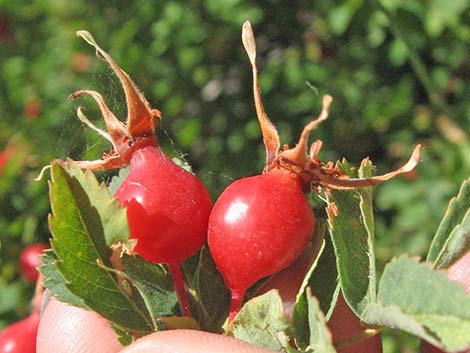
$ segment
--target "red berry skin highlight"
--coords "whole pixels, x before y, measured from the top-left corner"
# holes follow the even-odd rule
[[[216,264],[232,294],[232,300],[229,320],[231,321],[238,311],[241,305],[245,291],[258,280],[284,269],[300,254],[312,235],[315,225],[315,219],[310,206],[303,192],[300,176],[286,169],[280,168],[271,170],[263,174],[238,180],[227,187],[215,204],[209,220],[208,239],[209,248]]]
[[[28,317],[9,326],[0,333],[0,353],[36,353],[36,339],[39,322],[39,313],[33,313]]]
[[[156,263],[177,264],[178,266],[187,258],[193,254],[205,243],[207,235],[207,224],[212,206],[212,202],[208,191],[195,176],[178,166],[170,159],[155,145],[150,145],[134,151],[130,163],[131,169],[129,174],[117,191],[115,196],[120,202],[122,206],[126,206],[131,238],[138,239],[135,251],[147,260]]]

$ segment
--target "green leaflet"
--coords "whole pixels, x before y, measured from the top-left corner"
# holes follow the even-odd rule
[[[116,325],[126,330],[144,332],[152,330],[152,324],[148,313],[137,305],[133,299],[126,295],[118,284],[116,275],[104,268],[111,268],[110,257],[112,252],[106,243],[115,240],[123,240],[127,239],[128,229],[125,214],[118,209],[117,201],[112,200],[104,185],[100,185],[90,171],[84,173],[70,162],[54,161],[52,165],[52,179],[50,183],[50,197],[52,212],[49,218],[50,229],[52,234],[51,245],[57,257],[55,264],[65,280],[65,286],[76,296],[82,299],[85,305],[96,311]]]
[[[329,228],[335,252],[340,283],[346,301],[353,311],[360,317],[364,309],[376,300],[376,281],[375,258],[373,243],[374,233],[372,206],[372,186],[359,190],[333,190],[328,200]],[[359,174],[362,178],[372,176],[372,163],[366,159],[361,164]],[[348,169],[346,162],[341,167]],[[345,170],[346,174],[350,174],[351,170]],[[334,209],[338,210],[336,215]]]
[[[165,316],[173,316],[179,314],[179,308],[177,296],[174,290],[172,281],[166,270],[160,264],[153,264],[143,259],[139,256],[130,256],[124,255],[122,260],[123,268],[123,272],[129,277],[126,277],[136,289],[142,297],[146,307],[152,318],[153,324],[156,329],[159,326],[157,322],[158,318]]]
[[[43,252],[41,256],[42,265],[38,269],[45,277],[44,285],[54,294],[55,298],[61,301],[78,307],[87,308],[82,299],[74,294],[67,288],[66,284],[65,279],[58,269],[57,266],[57,257],[53,250],[50,249]]]
[[[246,302],[232,323],[229,329],[235,337],[260,347],[280,351],[288,344],[285,332],[289,327],[288,319],[285,315],[282,301],[277,290],[271,290],[264,294],[254,298]]]
[[[464,287],[458,283],[449,280],[442,271],[433,270],[429,263],[420,263],[416,260],[405,256],[394,260],[386,266],[379,285],[378,302],[371,305],[364,312],[363,319],[366,324],[392,327],[406,331],[427,340],[435,345],[441,346],[444,350],[454,352],[470,348],[470,337],[468,333],[470,328],[470,297],[466,295]]]
[[[184,271],[187,277],[190,277],[188,283],[191,288],[190,293],[192,293],[191,299],[192,299],[194,317],[203,330],[215,332],[220,332],[223,324],[228,314],[230,302],[230,293],[224,282],[223,278],[217,269],[209,251],[205,245],[196,255],[187,260],[183,266]]]
[[[436,268],[445,268],[447,267],[470,249],[470,240],[468,234],[470,234],[470,179],[466,179],[462,184],[457,196],[451,199],[445,214],[432,241],[427,257],[427,261],[433,262]]]
[[[310,334],[309,345],[309,349],[311,349],[316,353],[335,353],[336,351],[333,345],[332,336],[327,326],[327,322],[325,317],[323,313],[320,308],[319,302],[313,295],[310,288],[307,288],[306,295],[307,302],[308,308],[308,314]]]
[[[332,243],[329,237],[323,238],[326,230],[326,225],[319,220],[317,220],[316,230],[313,239],[319,243],[319,252],[317,257],[307,274],[297,296],[296,302],[293,314],[293,327],[296,344],[300,347],[305,349],[309,344],[311,340],[310,333],[310,311],[307,293],[307,289],[313,291],[319,302],[320,310],[326,313],[327,319],[331,314],[336,301],[338,292],[338,279],[336,267],[336,260]]]

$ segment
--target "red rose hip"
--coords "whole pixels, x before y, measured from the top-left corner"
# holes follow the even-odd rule
[[[301,252],[309,240],[314,229],[315,219],[302,190],[300,178],[294,173],[288,170],[280,168],[256,176],[244,178],[234,182],[225,190],[216,203],[210,217],[208,243],[215,262],[232,294],[232,313],[236,312],[243,298],[245,291],[258,280],[281,270],[288,266]]]

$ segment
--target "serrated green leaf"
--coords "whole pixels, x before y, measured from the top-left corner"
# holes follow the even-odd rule
[[[440,314],[435,315],[431,314],[424,314],[422,315],[415,315],[418,321],[424,323],[425,325],[430,331],[435,332],[439,340],[442,344],[445,350],[448,351],[462,352],[462,350],[467,351],[470,347],[470,340],[469,336],[470,328],[470,321],[467,317],[465,320],[457,319],[452,315],[447,316]]]
[[[464,287],[460,284],[447,278],[444,272],[433,270],[430,263],[419,263],[416,259],[412,259],[405,256],[401,256],[386,266],[379,285],[378,303],[370,306],[363,315],[363,320],[368,324],[386,326],[402,329],[420,337],[448,351],[458,351],[470,348],[470,338],[468,334],[470,327],[470,297],[466,295]]]
[[[110,194],[114,197],[115,194],[117,190],[129,174],[130,172],[130,166],[127,166],[127,167],[120,169],[118,175],[113,176],[110,182],[109,183],[108,187]]]
[[[70,175],[78,180],[86,192],[92,207],[99,208],[99,212],[106,242],[108,246],[115,243],[120,242],[126,243],[129,239],[129,230],[126,213],[125,209],[120,207],[119,201],[112,198],[108,189],[104,183],[99,183],[93,173],[89,170],[83,171],[71,161],[64,164],[67,171]]]
[[[297,297],[293,315],[293,327],[295,340],[298,346],[305,349],[309,344],[310,335],[309,322],[309,311],[306,291],[307,287],[314,288],[315,293],[320,303],[320,310],[327,313],[326,317],[330,317],[337,298],[339,287],[336,265],[336,260],[332,243],[330,237],[324,238],[324,234],[327,226],[318,219],[315,233],[313,238],[321,241],[319,253],[317,258],[311,266],[300,289]]]
[[[191,297],[195,310],[193,310],[195,318],[201,328],[208,331],[220,332],[222,325],[228,314],[230,302],[230,293],[220,273],[217,269],[208,249],[205,245],[200,251],[198,255],[186,262],[183,267],[186,276],[190,276]]]
[[[78,307],[87,308],[82,299],[74,294],[67,288],[65,279],[58,269],[56,263],[58,259],[56,255],[52,249],[45,250],[41,256],[42,265],[37,268],[43,274],[45,278],[44,285],[53,293],[54,297],[60,301],[73,305]]]
[[[121,289],[114,274],[103,267],[111,267],[110,260],[111,251],[105,240],[105,230],[117,229],[112,227],[105,227],[104,221],[111,222],[110,207],[110,198],[106,199],[97,182],[92,173],[83,173],[71,164],[56,160],[52,165],[52,179],[50,183],[50,196],[52,212],[49,218],[50,229],[53,236],[51,244],[58,258],[56,266],[65,279],[67,288],[74,294],[82,299],[85,304],[121,328],[131,331],[150,331],[152,327],[148,313],[143,312]],[[99,267],[98,261],[104,265]]]
[[[320,308],[319,301],[314,297],[309,286],[306,292],[306,296],[308,308],[308,317],[310,333],[309,344],[309,348],[313,350],[316,353],[332,353],[336,352],[332,342],[332,336],[327,326],[326,318]]]
[[[427,257],[427,261],[433,262],[436,268],[441,268],[456,260],[468,246],[466,238],[465,232],[457,231],[456,228],[462,225],[470,209],[470,179],[466,179],[462,184],[457,196],[451,199],[448,207],[432,241]],[[439,261],[440,257],[443,261]],[[461,245],[456,246],[457,243]]]
[[[389,327],[401,330],[422,338],[436,346],[440,343],[428,333],[424,326],[411,316],[405,313],[397,306],[385,306],[379,303],[373,303],[366,308],[363,314],[363,321],[365,324],[372,325]]]
[[[167,271],[160,264],[153,264],[143,259],[139,256],[130,256],[124,255],[122,259],[123,271],[128,276],[131,283],[139,292],[144,301],[149,312],[154,322],[160,317],[165,316],[171,316],[179,314],[179,306],[177,297],[173,287],[173,283]]]
[[[363,310],[370,304],[376,301],[376,281],[375,258],[373,240],[372,191],[372,187],[361,190],[332,190],[328,199],[328,207],[332,209],[337,208],[337,216],[334,216],[332,211],[328,212],[329,216],[329,228],[335,252],[340,283],[346,301],[353,311],[360,317]],[[366,160],[361,165],[360,176],[371,176],[372,165]]]
[[[260,347],[280,351],[287,342],[281,338],[285,336],[285,332],[289,327],[289,323],[284,311],[282,300],[277,290],[271,290],[264,294],[247,301],[233,321],[230,327],[230,330],[234,336],[239,339]]]

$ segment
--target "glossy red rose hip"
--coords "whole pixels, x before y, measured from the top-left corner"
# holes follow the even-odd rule
[[[131,159],[131,169],[129,174],[116,192],[115,197],[126,207],[130,230],[132,238],[138,239],[135,251],[149,261],[156,263],[180,263],[193,254],[205,243],[207,235],[207,224],[212,205],[209,193],[203,185],[195,176],[178,166],[161,151],[158,147],[150,145],[135,151]]]
[[[285,169],[274,169],[263,174],[238,180],[227,187],[214,206],[209,222],[208,243],[216,264],[232,294],[233,300],[241,300],[246,289],[260,279],[284,269],[298,256],[309,240],[314,229],[315,219],[302,190],[300,179],[296,174]]]

